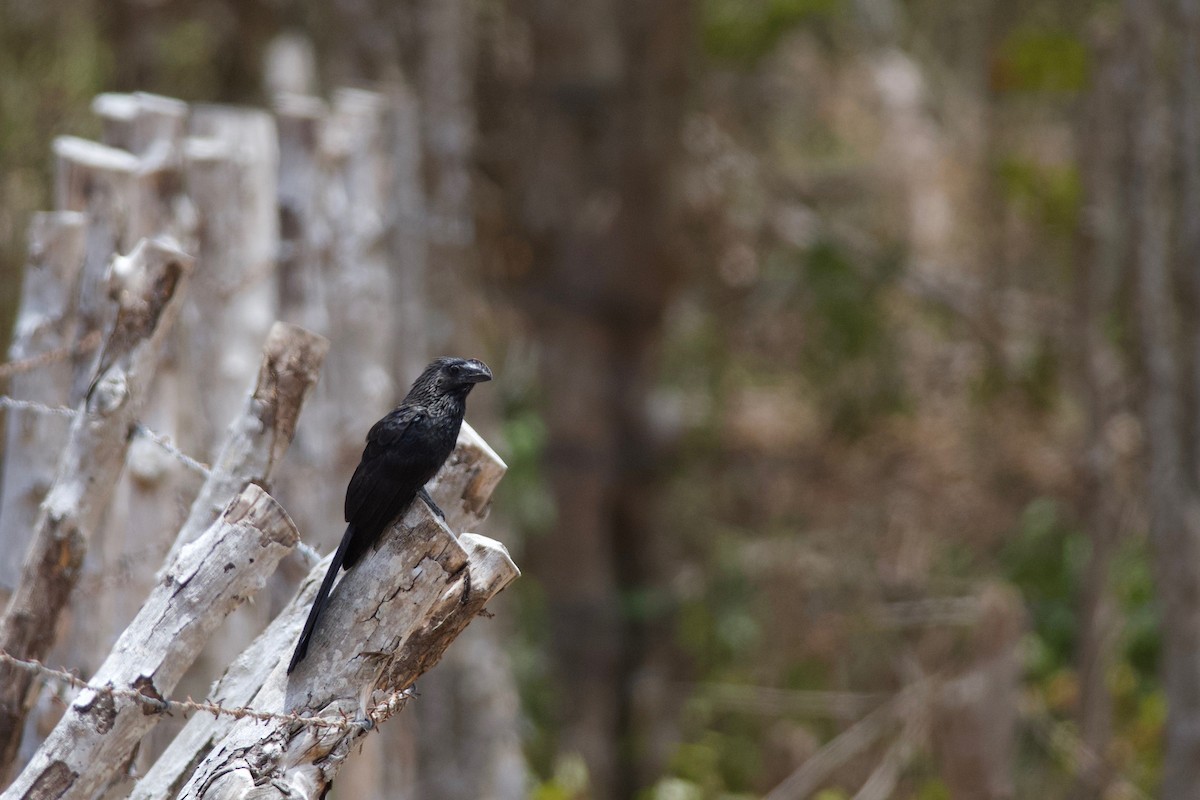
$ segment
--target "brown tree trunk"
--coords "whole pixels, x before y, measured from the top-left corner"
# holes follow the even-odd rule
[[[672,239],[677,229],[673,172],[677,158],[692,24],[689,0],[589,0],[565,5],[513,2],[492,65],[499,85],[481,91],[481,128],[488,154],[499,154],[486,167],[500,187],[490,234],[497,238],[481,249],[502,259],[491,266],[508,279],[541,347],[540,386],[550,444],[544,458],[557,510],[556,529],[528,553],[545,589],[560,702],[560,752],[581,754],[588,766],[593,797],[630,797],[640,774],[623,744],[642,738],[632,729],[632,681],[646,674],[650,622],[620,616],[624,596],[659,581],[653,555],[657,544],[651,523],[655,455],[647,431],[646,411],[662,315],[673,289]]]
[[[1080,640],[1078,662],[1080,686],[1078,721],[1082,745],[1095,757],[1082,764],[1071,796],[1078,800],[1103,797],[1111,774],[1104,760],[1112,735],[1112,699],[1107,680],[1121,626],[1109,576],[1119,542],[1121,520],[1126,511],[1126,496],[1117,474],[1119,453],[1115,452],[1107,430],[1118,415],[1129,411],[1129,381],[1118,354],[1103,329],[1116,301],[1120,275],[1129,252],[1129,231],[1121,210],[1121,165],[1128,150],[1121,122],[1128,108],[1128,93],[1122,83],[1123,66],[1114,42],[1106,41],[1099,48],[1095,81],[1090,88],[1077,134],[1084,198],[1078,241],[1074,341],[1078,388],[1087,414],[1087,438],[1080,466],[1083,489],[1079,513],[1092,542],[1080,606]]]
[[[1169,114],[1159,62],[1164,12],[1159,3],[1127,2],[1127,18],[1131,26],[1137,105],[1133,118],[1134,166],[1129,195],[1135,227],[1139,335],[1145,380],[1143,401],[1149,466],[1147,486],[1151,540],[1163,626],[1163,678],[1168,711],[1162,793],[1164,797],[1189,797],[1200,784],[1200,618],[1200,528],[1195,494],[1185,473],[1182,386],[1175,330],[1176,313],[1168,253],[1170,152],[1168,148]]]

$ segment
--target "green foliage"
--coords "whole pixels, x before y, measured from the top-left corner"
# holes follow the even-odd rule
[[[935,777],[930,777],[923,781],[918,788],[915,796],[917,800],[952,800],[952,796],[949,789],[943,781]]]
[[[735,552],[739,542],[736,537],[725,537],[719,536],[717,549],[726,551],[726,557],[716,554],[709,560],[716,572],[706,580],[704,592],[682,603],[678,610],[677,628],[680,645],[701,670],[715,677],[728,677],[728,670],[744,662],[745,653],[752,652],[760,641],[761,630],[752,605],[756,595],[752,581],[742,568]]]
[[[1051,712],[1066,718],[1073,714],[1079,690],[1075,667],[1078,657],[1076,612],[1091,546],[1084,533],[1075,528],[1054,500],[1040,498],[1029,505],[1022,516],[1018,531],[1000,558],[1007,578],[1020,588],[1029,609],[1033,628],[1025,643],[1027,673],[1033,689],[1041,694]],[[1158,614],[1153,602],[1154,588],[1144,536],[1125,539],[1114,558],[1110,574],[1111,588],[1119,606],[1122,630],[1115,661],[1106,679],[1115,704],[1113,753],[1118,753],[1121,771],[1144,790],[1155,786],[1161,768],[1162,734],[1167,709],[1157,675],[1160,645]]]
[[[170,88],[172,95],[187,99],[201,100],[220,96],[219,71],[213,67],[222,56],[222,38],[211,22],[196,17],[179,20],[156,31],[152,41],[155,63],[160,65],[154,80]]]
[[[508,469],[497,490],[498,502],[502,503],[511,520],[528,534],[540,535],[551,529],[555,518],[554,502],[542,470],[542,456],[547,440],[547,431],[541,416],[527,399],[509,398],[506,406],[502,431],[502,437],[507,446],[505,457]]]
[[[1122,642],[1124,660],[1134,670],[1139,690],[1146,691],[1157,685],[1161,644],[1159,616],[1154,597],[1154,580],[1145,538],[1133,537],[1124,541],[1116,556],[1111,574],[1114,590],[1124,618]]]
[[[703,0],[701,7],[701,19],[704,50],[718,59],[743,62],[752,62],[770,51],[782,35],[797,27],[829,19],[840,10],[843,0]]]
[[[1089,550],[1088,539],[1065,520],[1059,505],[1052,499],[1040,498],[1029,504],[1022,515],[1017,532],[1002,554],[1001,563],[1006,578],[1020,589],[1031,614],[1033,631],[1027,645],[1029,671],[1034,677],[1044,679],[1072,663],[1077,633],[1076,607],[1082,576]]]
[[[732,793],[747,790],[760,767],[760,740],[757,731],[735,721],[724,720],[721,730],[709,728],[696,740],[680,745],[673,758],[669,769],[672,775],[693,789],[694,796],[708,798],[732,798]]]
[[[1078,168],[1072,164],[1042,164],[1014,155],[1002,160],[997,167],[997,173],[1006,198],[1034,221],[1042,225],[1052,234],[1065,237],[1073,237],[1077,229],[1083,194]]]
[[[848,792],[840,788],[828,788],[818,791],[814,797],[814,800],[849,800],[851,796]]]
[[[589,778],[587,767],[581,756],[575,755],[561,757],[556,763],[553,776],[549,779],[536,785],[531,793],[532,800],[580,800],[589,796],[588,788]]]
[[[801,270],[803,279],[803,301],[806,305],[806,338],[802,354],[803,371],[826,397],[835,432],[852,437],[862,434],[878,415],[898,411],[904,406],[904,392],[890,328],[890,317],[885,305],[887,293],[899,271],[901,259],[887,256],[864,262],[852,260],[839,244],[825,239],[804,253]]]
[[[1000,45],[996,53],[993,74],[993,86],[1000,91],[1027,92],[1076,92],[1085,88],[1089,76],[1090,60],[1087,46],[1077,32],[1056,31],[1030,27],[1022,27],[1012,32]]]

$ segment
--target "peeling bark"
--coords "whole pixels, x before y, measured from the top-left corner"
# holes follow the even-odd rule
[[[54,483],[43,503],[31,548],[24,565],[21,580],[0,621],[0,648],[19,658],[43,658],[53,642],[56,624],[76,583],[89,539],[96,528],[121,470],[128,448],[131,430],[143,405],[158,359],[161,342],[178,313],[183,287],[192,266],[191,258],[160,241],[142,241],[127,258],[118,259],[113,267],[112,289],[118,301],[118,312],[99,357],[99,367],[72,425]],[[31,676],[0,665],[0,769],[8,769],[16,752],[22,722],[28,710]]]
[[[83,261],[86,217],[79,212],[49,212],[35,216],[30,227],[29,258],[9,358],[15,360],[28,359],[71,345],[73,306],[70,293]],[[70,424],[65,418],[16,409],[7,412],[3,486],[0,492],[0,541],[9,557],[0,560],[0,603],[8,600],[20,576],[21,558],[28,548],[40,504],[52,482]],[[11,377],[7,391],[12,397],[54,405],[66,404],[72,375],[70,360],[53,362]]]
[[[288,660],[329,561],[328,557],[313,568],[293,599],[258,638],[233,662],[213,688],[212,699],[228,706],[258,705],[256,696],[271,676]],[[469,425],[464,422],[455,452],[429,487],[431,494],[445,513],[451,531],[477,526],[488,513],[492,493],[505,471],[505,465]],[[177,794],[207,753],[233,730],[234,722],[231,718],[197,715],[191,719],[132,792],[131,800],[148,800]],[[494,554],[486,548],[476,548],[471,538],[473,551],[493,559]],[[452,586],[444,593],[457,599],[462,596],[461,587],[456,595]],[[404,676],[396,675],[389,680],[400,681]]]
[[[142,608],[91,681],[92,685],[134,689],[144,696],[160,700],[169,694],[215,630],[231,611],[261,589],[281,558],[298,542],[298,532],[282,508],[258,486],[250,485],[227,506],[223,514],[195,541],[178,552]],[[37,787],[53,777],[57,798],[86,800],[107,783],[128,760],[140,739],[160,720],[139,703],[86,689],[77,697],[29,765],[1,797],[5,800],[47,797]]]
[[[223,446],[172,547],[170,558],[204,531],[228,500],[249,483],[268,484],[291,441],[305,400],[317,382],[328,344],[325,338],[286,323],[275,323],[264,346],[257,381],[244,403],[243,412],[230,423]]]

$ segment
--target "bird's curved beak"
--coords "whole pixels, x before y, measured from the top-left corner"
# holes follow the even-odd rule
[[[469,370],[463,375],[462,380],[468,383],[475,383],[484,382],[492,380],[492,373],[489,367],[481,361],[475,360],[469,360],[466,365]]]

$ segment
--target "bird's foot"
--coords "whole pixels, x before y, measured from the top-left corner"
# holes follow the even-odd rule
[[[435,502],[423,486],[419,491],[419,495],[424,502],[425,502],[432,512],[444,522],[446,522],[446,517],[443,511]]]

